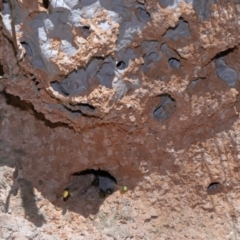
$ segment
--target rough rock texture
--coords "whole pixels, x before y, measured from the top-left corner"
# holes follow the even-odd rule
[[[146,1],[122,0],[111,1],[105,0],[58,0],[46,1],[15,0],[3,1],[0,40],[0,56],[2,81],[0,101],[0,168],[0,219],[0,236],[5,239],[240,239],[239,168],[240,152],[239,85],[240,0],[150,0]],[[72,176],[87,169],[100,169],[109,172],[117,181],[114,193],[102,199],[99,195],[98,188],[92,185],[92,175]],[[99,177],[99,188],[107,191],[112,184]],[[61,194],[66,187],[70,189],[70,198],[64,202]],[[122,184],[129,188],[125,194],[120,191]],[[17,32],[15,37],[12,25]]]

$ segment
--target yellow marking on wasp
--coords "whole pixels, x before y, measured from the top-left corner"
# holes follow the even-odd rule
[[[123,192],[127,192],[128,191],[128,187],[125,185],[123,185],[121,191]]]
[[[65,201],[69,198],[71,194],[69,190],[70,189],[64,189],[63,193],[62,194],[63,200]]]

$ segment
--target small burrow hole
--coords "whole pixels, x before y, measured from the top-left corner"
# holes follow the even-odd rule
[[[83,37],[86,38],[91,34],[90,27],[88,26],[83,26],[81,30],[82,34]]]
[[[91,174],[97,176],[102,176],[108,178],[112,180],[116,183],[117,183],[117,182],[116,178],[107,171],[99,169],[98,170],[92,169],[88,169],[78,172],[72,174],[72,175],[77,176],[82,175],[86,175]]]
[[[211,183],[210,183],[207,189],[208,194],[214,194],[219,193],[222,189],[222,184],[218,182],[213,182]]]
[[[49,5],[49,0],[43,0],[43,2],[42,3],[44,8],[47,9],[48,9]]]
[[[0,63],[0,76],[3,76],[4,74],[3,64],[2,66]]]
[[[38,182],[39,185],[41,186],[44,182],[40,179]]]
[[[175,58],[171,58],[168,60],[170,67],[174,69],[174,68],[179,69],[180,67],[180,60],[179,60]]]
[[[21,43],[26,52],[26,55],[29,56],[33,56],[33,52],[30,46],[27,42],[23,41],[21,41]]]
[[[127,66],[125,62],[123,61],[119,61],[118,63],[117,61],[116,67],[117,69],[122,70],[126,68]]]
[[[88,169],[86,170],[72,174],[72,176],[80,176],[88,178],[90,176],[92,180],[90,185],[98,188],[99,192],[99,196],[103,198],[111,194],[115,191],[117,185],[117,181],[115,177],[108,172],[104,170],[100,170]]]

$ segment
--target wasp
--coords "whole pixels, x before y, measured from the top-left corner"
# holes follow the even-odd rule
[[[62,193],[63,201],[67,201],[71,195],[71,193],[69,189],[70,188],[65,188],[63,192]]]
[[[128,191],[128,187],[125,185],[124,184],[121,188],[121,192],[124,193]]]

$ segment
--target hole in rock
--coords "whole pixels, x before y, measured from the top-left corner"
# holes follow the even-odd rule
[[[43,185],[44,182],[40,179],[38,182],[39,185]]]
[[[33,56],[33,52],[30,46],[27,42],[23,41],[21,41],[21,43],[26,52],[26,55],[29,56]]]
[[[81,190],[80,188],[84,185],[88,188],[97,187],[99,192],[99,196],[102,198],[106,197],[108,195],[112,194],[115,190],[117,186],[117,181],[115,177],[113,176],[108,172],[104,170],[100,170],[88,169],[86,170],[72,174],[73,177],[76,178],[78,177],[81,178],[81,181],[86,181],[86,183],[80,186],[79,185],[79,190]],[[71,185],[70,185],[69,188],[71,192]],[[85,192],[87,191],[86,189]]]
[[[81,30],[82,34],[83,37],[86,38],[91,34],[90,27],[88,26],[83,26]]]
[[[34,47],[34,46],[30,44],[26,41],[22,41],[19,43],[21,43],[23,48],[24,48],[26,52],[26,56],[29,57],[30,57],[31,63],[36,67],[41,69],[45,69],[46,68],[44,63],[41,57],[37,54],[35,54]]]
[[[222,186],[221,183],[217,182],[214,182],[210,183],[207,189],[208,194],[215,194],[221,191],[222,190]]]
[[[171,68],[175,68],[179,69],[180,67],[180,60],[179,60],[175,58],[170,58],[168,61]]]
[[[0,76],[3,76],[4,74],[3,65],[0,64]]]
[[[116,65],[117,69],[122,70],[126,68],[127,66],[125,62],[123,61],[119,61]]]
[[[2,3],[9,3],[9,0],[2,0]]]
[[[160,105],[156,107],[154,111],[153,110],[153,115],[156,120],[160,122],[161,122],[166,119],[170,117],[172,117],[171,116],[175,110],[176,106],[175,101],[169,94],[164,94],[160,95]]]
[[[38,92],[41,90],[41,87],[39,82],[35,81],[34,84],[35,91]]]
[[[90,27],[88,26],[83,26],[82,29],[86,30],[90,30]]]
[[[49,0],[43,0],[43,4],[42,2],[44,8],[48,9],[49,5]]]

